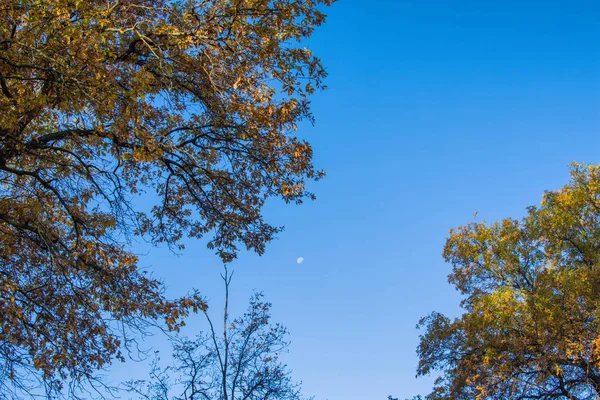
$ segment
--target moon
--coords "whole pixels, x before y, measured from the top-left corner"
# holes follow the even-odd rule
[[[304,261],[304,258],[302,257],[298,257],[297,259],[297,263],[300,264]]]

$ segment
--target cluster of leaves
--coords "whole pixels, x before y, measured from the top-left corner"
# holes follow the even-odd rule
[[[299,384],[292,381],[290,372],[286,365],[279,361],[279,355],[288,348],[289,344],[286,340],[287,329],[281,325],[270,323],[270,312],[271,304],[263,301],[262,293],[256,293],[251,297],[246,314],[231,321],[228,316],[228,292],[231,276],[224,275],[226,291],[222,333],[218,333],[206,309],[203,310],[210,329],[209,333],[199,333],[194,340],[183,337],[176,337],[172,340],[174,362],[170,367],[160,368],[158,359],[153,363],[149,381],[140,380],[127,382],[126,386],[129,391],[138,395],[140,399],[151,400],[189,399],[258,400],[270,399],[287,400],[302,400]]]
[[[428,399],[596,399],[600,394],[600,166],[574,165],[571,182],[560,190],[545,193],[541,206],[528,208],[527,216],[520,220],[507,219],[493,224],[472,223],[451,231],[444,250],[444,258],[455,267],[448,280],[466,297],[461,304],[466,312],[459,318],[453,320],[434,312],[419,323],[427,331],[421,338],[418,353],[420,357],[418,372],[421,376],[438,369],[443,372]]]
[[[311,164],[311,147],[290,134],[302,118],[311,119],[308,96],[321,87],[325,72],[318,59],[297,44],[325,20],[317,6],[330,0],[8,0],[1,2],[0,47],[0,265],[0,392],[28,388],[27,380],[36,371],[58,391],[61,379],[72,377],[76,382],[120,355],[122,331],[140,327],[141,321],[164,319],[170,329],[176,329],[189,310],[204,307],[195,295],[176,301],[165,300],[161,283],[138,270],[138,260],[123,243],[134,235],[178,248],[183,237],[200,237],[212,233],[208,244],[226,263],[236,256],[240,245],[261,253],[279,229],[264,222],[260,211],[266,199],[274,195],[296,203],[313,196],[305,190],[305,180],[322,176]],[[154,205],[150,210],[135,206],[135,193],[145,193]]]

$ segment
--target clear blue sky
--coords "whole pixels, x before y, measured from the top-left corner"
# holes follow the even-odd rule
[[[326,179],[311,186],[319,199],[299,207],[271,201],[265,211],[268,221],[287,227],[262,257],[245,253],[234,263],[235,275],[232,286],[234,310],[243,310],[253,288],[263,290],[273,305],[274,319],[290,328],[292,345],[286,358],[297,380],[303,380],[305,392],[319,400],[385,400],[388,394],[402,398],[429,391],[433,380],[415,377],[418,318],[434,310],[456,316],[460,299],[445,279],[451,268],[440,257],[448,229],[471,221],[478,210],[477,221],[523,216],[526,206],[538,203],[544,190],[560,188],[568,179],[568,166],[573,160],[600,164],[600,1],[560,0],[342,0],[327,9],[328,21],[308,44],[329,68],[328,90],[317,95],[312,103],[317,126],[303,126],[299,133],[313,144],[316,164],[327,171]],[[203,245],[190,242],[184,255],[178,258],[164,250],[153,250],[142,260],[169,285],[169,294],[181,294],[194,285],[221,307],[220,263]],[[204,325],[191,319],[189,333]],[[125,371],[142,368],[129,362]],[[303,264],[295,263],[298,256],[306,258]]]

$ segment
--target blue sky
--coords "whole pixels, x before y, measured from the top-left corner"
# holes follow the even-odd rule
[[[265,211],[267,220],[287,228],[261,257],[246,252],[234,263],[235,275],[232,287],[233,312],[243,310],[253,289],[261,289],[273,304],[274,319],[289,327],[292,345],[286,359],[296,379],[304,381],[304,393],[323,400],[385,400],[388,394],[402,398],[429,391],[433,379],[415,378],[418,319],[434,310],[457,316],[459,297],[445,279],[451,268],[440,256],[449,229],[471,221],[476,210],[478,221],[523,216],[526,206],[538,203],[544,190],[559,188],[568,181],[568,166],[573,160],[600,164],[600,3],[596,1],[508,0],[341,0],[327,10],[328,20],[307,44],[329,69],[328,90],[315,96],[313,103],[316,126],[304,125],[298,133],[313,144],[316,165],[326,170],[327,178],[311,186],[319,199],[299,207],[271,201]],[[163,277],[174,296],[196,287],[221,308],[220,261],[199,243],[190,242],[183,256],[175,257],[165,249],[152,250],[142,260],[158,276]],[[204,327],[198,318],[190,319],[188,333]],[[127,372],[143,367],[128,363]],[[302,265],[295,262],[299,256],[306,258]]]

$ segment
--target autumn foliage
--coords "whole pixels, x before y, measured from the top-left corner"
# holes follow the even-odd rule
[[[526,217],[519,220],[507,219],[492,224],[474,223],[451,230],[444,251],[444,258],[454,266],[448,280],[465,296],[462,305],[465,314],[453,320],[435,312],[422,320],[420,325],[427,330],[422,336],[418,351],[420,358],[418,373],[423,375],[439,369],[442,373],[428,399],[597,399],[600,394],[600,166],[575,165],[571,173],[571,182],[560,190],[545,193],[540,207],[529,207]]]
[[[178,1],[156,0],[8,0],[1,2],[0,47],[0,390],[27,390],[36,371],[49,387],[58,389],[63,378],[83,379],[121,355],[122,333],[143,326],[142,321],[163,319],[171,330],[177,328],[188,310],[204,306],[196,296],[168,302],[162,295],[162,284],[139,270],[138,260],[126,245],[133,236],[179,248],[182,237],[206,237],[208,244],[226,262],[231,261],[242,247],[261,253],[280,228],[265,223],[260,212],[266,198],[277,197],[297,203],[313,195],[305,190],[305,181],[323,175],[313,167],[311,146],[292,135],[300,120],[311,119],[308,97],[321,87],[325,72],[318,59],[297,43],[325,20],[317,6],[330,0],[190,0]]]

